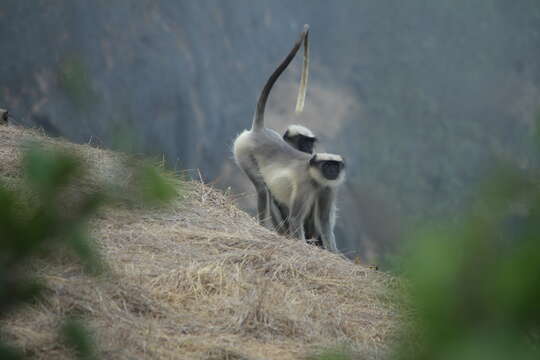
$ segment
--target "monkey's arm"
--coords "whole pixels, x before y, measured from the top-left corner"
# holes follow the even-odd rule
[[[335,217],[336,208],[335,204],[336,198],[336,191],[330,188],[325,188],[320,193],[317,199],[316,205],[317,209],[317,220],[324,248],[333,252],[338,252],[337,246],[334,235]]]
[[[309,212],[304,221],[304,230],[306,239],[318,240],[316,239],[320,237],[316,227],[315,216],[315,203],[311,208]]]

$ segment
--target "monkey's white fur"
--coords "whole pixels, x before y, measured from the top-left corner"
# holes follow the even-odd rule
[[[305,127],[301,125],[289,125],[287,129],[288,135],[292,137],[292,136],[296,136],[299,135],[311,138],[315,138],[315,136],[312,131]]]
[[[316,158],[317,160],[326,161],[333,161],[342,162],[344,161],[341,155],[326,153],[318,153],[316,154]]]

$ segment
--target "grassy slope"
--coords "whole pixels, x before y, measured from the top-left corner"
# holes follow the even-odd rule
[[[112,270],[102,279],[94,279],[84,275],[78,265],[61,256],[52,264],[37,264],[37,271],[47,281],[48,299],[3,320],[6,336],[38,359],[69,359],[69,355],[57,341],[54,329],[65,314],[81,315],[95,331],[103,358],[128,359],[153,358],[198,359],[298,359],[322,346],[347,343],[367,358],[380,358],[396,330],[397,312],[388,291],[394,281],[390,276],[356,265],[338,256],[297,241],[282,238],[257,225],[251,217],[236,208],[231,199],[209,187],[198,183],[190,183],[184,199],[164,209],[157,210],[125,208],[104,211],[93,222],[92,232]],[[87,159],[96,176],[111,177],[117,155],[111,152],[43,137],[36,132],[14,127],[0,127],[0,177],[17,179],[20,145],[25,139],[36,138],[73,149]]]

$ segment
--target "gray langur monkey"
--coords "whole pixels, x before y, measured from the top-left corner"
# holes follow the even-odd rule
[[[257,191],[259,221],[264,220],[267,203],[267,191],[280,206],[287,208],[287,217],[289,224],[289,233],[299,239],[305,241],[304,222],[309,214],[313,209],[314,225],[317,231],[321,236],[324,247],[329,250],[337,252],[337,248],[333,231],[335,219],[335,191],[327,191],[336,188],[344,181],[345,173],[345,164],[341,156],[330,154],[307,154],[294,148],[284,141],[280,135],[273,130],[264,127],[264,110],[268,96],[275,82],[291,61],[308,34],[307,24],[299,39],[287,56],[270,77],[263,89],[258,101],[251,129],[243,131],[234,142],[233,151],[236,163],[243,170],[253,183]]]
[[[248,132],[254,134],[264,130],[265,133],[271,133],[279,138],[279,134],[273,130],[264,128],[264,111],[268,96],[274,84],[293,59],[298,51],[303,42],[304,46],[304,66],[301,79],[301,83],[297,101],[296,111],[298,112],[302,110],[304,102],[308,75],[308,62],[306,59],[308,55],[307,51],[308,47],[307,43],[309,26],[305,25],[302,33],[286,57],[275,70],[267,81],[259,97],[253,120],[252,129]],[[264,225],[269,208],[270,196],[267,192],[267,188],[255,159],[249,151],[237,151],[240,143],[238,141],[246,132],[245,130],[235,141],[233,147],[233,151],[236,163],[243,171],[254,185],[257,195],[257,216],[259,224]]]

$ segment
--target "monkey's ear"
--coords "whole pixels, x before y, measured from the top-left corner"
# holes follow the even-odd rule
[[[312,166],[316,164],[317,160],[317,154],[314,154],[311,158],[309,164],[310,165]]]

